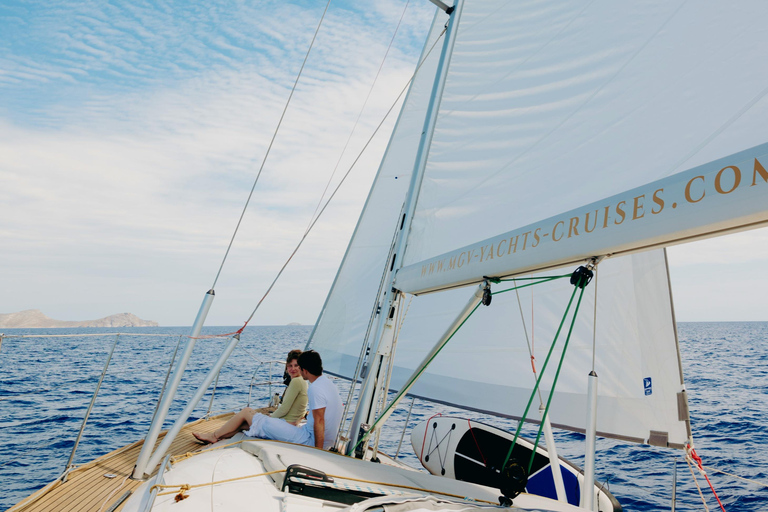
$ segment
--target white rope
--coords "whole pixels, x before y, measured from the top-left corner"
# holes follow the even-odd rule
[[[709,512],[709,508],[706,504],[706,501],[702,491],[699,485],[691,463],[691,458],[687,454],[685,459],[689,467],[694,483],[701,498],[704,509]]]
[[[768,488],[768,484],[755,480],[743,477],[727,472],[718,469],[710,466],[702,466],[708,471],[714,471],[724,475],[726,475],[738,480],[744,481],[744,482],[757,485],[763,487]]]

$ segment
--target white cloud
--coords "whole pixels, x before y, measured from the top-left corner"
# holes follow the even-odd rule
[[[259,18],[271,33],[248,34],[254,23],[242,23],[224,32],[205,34],[212,22],[201,11],[181,20],[174,13],[132,8],[132,23],[121,16],[116,23],[99,5],[90,16],[73,16],[77,23],[72,31],[56,25],[50,16],[55,40],[67,46],[62,53],[73,62],[49,63],[40,71],[71,77],[84,70],[89,79],[45,107],[45,116],[27,121],[16,111],[0,122],[0,232],[3,240],[0,313],[37,307],[56,319],[88,319],[125,311],[169,325],[190,323],[215,274],[275,126],[319,13],[276,2],[269,11],[258,9]],[[382,27],[365,28],[352,12],[340,10],[329,19],[273,149],[217,290],[217,300],[209,324],[234,324],[244,320],[305,229],[369,87],[389,40]],[[269,300],[254,323],[314,322],[376,168],[378,158],[368,155],[318,228],[284,276],[285,293],[295,291],[289,308]],[[371,103],[346,158],[348,164],[408,79],[419,49],[409,47],[393,52],[379,82],[386,97]],[[96,70],[149,75],[150,81],[136,81],[136,89],[95,76]],[[266,38],[287,42],[267,52],[253,52]],[[378,137],[371,155],[382,153],[388,137],[386,131]],[[183,38],[190,44],[184,49],[164,47]],[[321,69],[315,62],[324,57],[332,57]],[[167,59],[153,61],[167,49]],[[342,37],[333,32],[343,29],[349,34]],[[247,54],[238,64],[235,54]],[[29,77],[14,76],[28,84]]]
[[[677,318],[681,321],[767,321],[768,317],[765,306],[768,301],[768,228],[763,228],[668,248],[669,266]]]

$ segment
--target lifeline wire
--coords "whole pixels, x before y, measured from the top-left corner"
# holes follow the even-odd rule
[[[256,177],[232,236],[211,288],[214,289],[222,270],[249,204],[260,176],[262,172],[287,110],[313,46],[326,14],[331,1],[332,0],[328,0],[307,52],[282,113],[267,149]]]

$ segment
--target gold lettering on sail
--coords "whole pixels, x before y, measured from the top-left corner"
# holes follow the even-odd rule
[[[740,183],[741,179],[741,172],[738,167],[734,166],[727,166],[720,170],[717,174],[715,180],[715,188],[718,193],[722,194],[726,194],[730,193],[738,187]],[[733,185],[728,191],[724,190],[721,182],[723,173],[728,169],[733,169]]]
[[[523,234],[523,245],[522,250],[525,250],[528,238],[528,236],[531,232],[532,231],[528,231],[524,233]]]
[[[560,221],[555,224],[555,225],[552,231],[552,240],[556,242],[557,242],[561,240],[563,236],[562,233],[559,237],[555,234],[558,228],[558,226],[563,225],[564,227],[564,221]]]
[[[643,205],[641,201],[645,196],[644,194],[641,195],[634,198],[634,204],[632,220],[636,220],[642,218],[644,215],[644,209]]]
[[[497,248],[496,256],[500,258],[504,256],[504,254],[501,250],[504,243],[507,242],[507,239],[503,239],[498,243]]]
[[[655,191],[652,197],[653,202],[659,207],[658,210],[652,208],[651,213],[655,215],[660,213],[664,208],[665,203],[663,199],[659,195],[665,190],[662,188]]]
[[[702,200],[705,196],[705,192],[702,188],[701,195],[698,199],[693,199],[691,195],[691,189],[693,182],[700,179],[703,185],[704,180],[704,176],[696,176],[689,181],[686,185],[685,190],[685,196],[686,200],[690,203],[696,203]]]
[[[517,234],[514,238],[514,243],[511,238],[510,240],[509,249],[508,248],[507,254],[516,253],[517,249],[517,245],[519,237]]]
[[[740,160],[737,165],[727,165],[715,172],[715,167],[693,177],[694,170],[675,179],[671,177],[664,180],[665,186],[653,189],[653,183],[633,195],[614,196],[611,204],[577,210],[564,217],[557,217],[530,227],[529,231],[509,233],[466,248],[460,252],[452,253],[441,258],[421,264],[421,276],[425,277],[437,273],[450,272],[468,266],[503,259],[545,246],[550,242],[566,244],[567,239],[588,237],[608,228],[614,230],[628,218],[632,221],[644,222],[645,218],[662,214],[667,211],[682,208],[701,208],[705,207],[728,208],[724,205],[718,206],[715,202],[719,196],[723,196],[758,185],[764,185],[763,193],[768,192],[768,169],[755,157],[748,160]],[[754,159],[752,180],[749,187],[743,184],[741,167],[748,165]],[[687,210],[683,217],[695,218],[695,212]],[[753,193],[751,197],[744,198],[754,204],[756,198]],[[760,195],[757,199],[758,204],[764,199]],[[766,156],[764,150],[760,155]]]
[[[577,217],[573,217],[569,219],[571,220],[570,221],[568,233],[568,238],[571,238],[573,236],[578,236],[579,234],[577,230],[579,222],[579,218]]]
[[[599,210],[595,210],[595,212],[594,221],[591,229],[590,230],[589,224],[590,216],[591,212],[586,212],[585,217],[585,223],[584,228],[586,233],[590,233],[594,231],[596,229],[597,225],[597,219]]]
[[[626,205],[626,201],[621,201],[617,204],[615,209],[620,218],[614,221],[614,224],[619,225],[625,220],[626,215],[623,209],[623,206]]]
[[[758,172],[762,178],[764,182],[768,183],[768,173],[763,165],[755,157],[754,166],[753,177],[753,181],[751,186],[755,186]]]
[[[534,242],[531,243],[531,247],[533,248],[539,245],[540,239],[539,233],[541,230],[541,228],[537,228],[533,233],[534,238]]]

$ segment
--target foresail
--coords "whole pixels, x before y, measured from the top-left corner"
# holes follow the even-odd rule
[[[598,277],[587,287],[552,400],[550,418],[553,425],[570,430],[583,431],[587,417],[587,379],[595,353],[595,370],[599,378],[598,435],[642,443],[681,448],[690,436],[686,398],[675,331],[664,250],[657,250],[605,261],[599,265]],[[540,398],[545,404],[552,388],[554,375],[564,347],[568,324],[559,338],[546,371],[542,372],[542,367],[573,289],[567,278],[520,290],[520,303],[515,291],[494,295],[491,306],[479,308],[459,330],[421,376],[410,394],[466,409],[515,418],[521,417],[534,388],[535,378],[532,367],[543,373],[541,395],[536,394],[527,418],[538,422]],[[463,288],[413,298],[399,337],[392,388],[398,390],[475,289]],[[494,292],[512,287],[512,282],[493,285]],[[530,361],[528,338],[536,360]],[[560,269],[547,275],[568,274]]]
[[[419,293],[477,281],[485,275],[511,275],[578,261],[588,257],[632,251],[764,224],[768,219],[768,146],[764,123],[768,110],[768,67],[760,65],[768,47],[768,32],[764,27],[768,6],[765,2],[699,3],[666,0],[636,4],[608,2],[536,2],[511,6],[505,2],[466,2],[464,8],[403,266],[395,282],[397,289]]]
[[[436,16],[421,57],[422,62],[410,87],[384,157],[348,248],[310,339],[308,345],[322,353],[324,368],[335,375],[353,378],[363,342],[377,301],[377,295],[405,196],[408,189],[439,54],[440,43],[436,44],[437,51],[429,52],[441,33],[444,22],[441,16]]]

